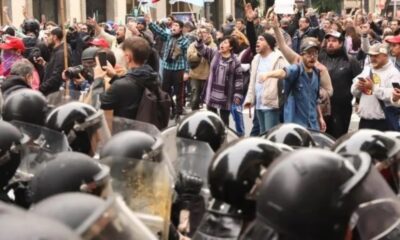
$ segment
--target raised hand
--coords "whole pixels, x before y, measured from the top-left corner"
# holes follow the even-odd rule
[[[247,20],[247,21],[251,22],[254,21],[254,20],[257,16],[257,12],[254,10],[253,9],[250,3],[247,3],[245,6],[245,13]]]

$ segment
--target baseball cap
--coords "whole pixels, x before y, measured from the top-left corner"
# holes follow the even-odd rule
[[[8,50],[13,49],[17,50],[21,50],[22,53],[25,49],[25,46],[22,39],[16,37],[8,36],[5,41],[5,42],[0,44],[0,49]]]
[[[386,42],[391,43],[396,43],[394,44],[400,43],[400,35],[398,35],[393,37],[392,37],[385,40]]]
[[[99,47],[104,48],[108,48],[110,47],[108,42],[105,39],[101,38],[96,38],[90,42],[89,43],[90,45]]]
[[[376,55],[383,54],[388,55],[389,53],[389,49],[387,44],[383,43],[376,43],[369,48],[368,55]]]
[[[318,51],[320,47],[320,45],[317,39],[309,37],[302,40],[300,48],[300,52],[303,53],[308,50],[312,48],[317,48]]]
[[[339,32],[335,31],[331,31],[325,35],[325,39],[331,37],[337,38],[338,39],[342,39],[342,34]]]

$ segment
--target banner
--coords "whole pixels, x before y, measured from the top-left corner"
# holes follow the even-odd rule
[[[294,14],[294,8],[295,0],[280,0],[275,2],[275,7],[274,9],[275,13],[280,14]]]

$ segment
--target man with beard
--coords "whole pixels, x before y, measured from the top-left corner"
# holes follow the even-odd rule
[[[400,75],[399,71],[397,70],[392,61],[389,60],[389,50],[387,44],[378,43],[370,47],[368,54],[370,58],[370,64],[364,68],[362,72],[354,80],[351,89],[353,96],[360,98],[359,108],[358,113],[360,117],[359,129],[368,128],[382,131],[393,130],[397,127],[398,129],[398,115],[394,123],[391,118],[387,114],[391,104],[392,92],[393,90],[392,83],[399,83]]]
[[[126,37],[127,32],[127,28],[123,25],[119,25],[117,30],[116,32],[116,36],[114,36],[106,32],[94,19],[90,18],[89,18],[87,22],[88,27],[89,26],[93,26],[95,29],[96,34],[98,38],[103,38],[107,41],[117,60],[116,64],[126,69],[127,69],[127,62],[125,61],[124,52],[122,48],[122,44],[124,41]]]
[[[150,29],[155,35],[159,35],[165,43],[162,65],[163,71],[162,80],[163,78],[162,87],[163,91],[169,93],[171,97],[176,94],[176,104],[172,104],[172,112],[171,117],[176,116],[177,120],[183,113],[183,109],[185,97],[184,88],[184,78],[186,81],[189,77],[188,73],[187,55],[187,51],[189,44],[189,39],[182,34],[182,30],[184,25],[181,21],[175,19],[170,30],[170,33],[156,24],[151,19],[151,17],[148,13],[145,17],[146,22]]]
[[[35,57],[35,61],[45,67],[44,76],[40,84],[39,90],[45,95],[58,91],[61,86],[63,82],[62,77],[62,73],[64,69],[64,50],[63,33],[62,29],[58,28],[54,28],[51,32],[47,40],[48,46],[52,49],[52,53],[49,62],[46,63],[42,57],[36,58]],[[68,48],[68,66],[70,66],[71,52]]]
[[[327,67],[330,75],[333,88],[333,94],[330,100],[331,102],[331,114],[325,118],[327,126],[327,132],[334,137],[338,138],[348,132],[352,111],[352,104],[351,102],[353,97],[350,91],[353,82],[353,78],[361,72],[360,64],[353,58],[347,55],[343,45],[344,41],[344,37],[340,32],[332,31],[325,34],[325,41],[326,45],[319,55],[319,61]]]
[[[285,79],[284,90],[287,97],[287,100],[285,104],[284,117],[285,123],[296,123],[310,129],[325,131],[327,128],[318,103],[320,84],[320,73],[315,67],[318,55],[319,47],[319,41],[315,38],[304,38],[300,46],[301,60],[301,64],[293,64],[285,68],[267,72],[260,76],[258,81],[263,82],[276,78],[281,79]]]

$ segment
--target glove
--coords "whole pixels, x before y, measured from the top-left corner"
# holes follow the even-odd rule
[[[184,194],[191,194],[198,195],[200,192],[203,185],[203,180],[199,177],[196,174],[184,171],[180,171],[178,178],[175,185],[175,189],[176,191],[179,195]]]

